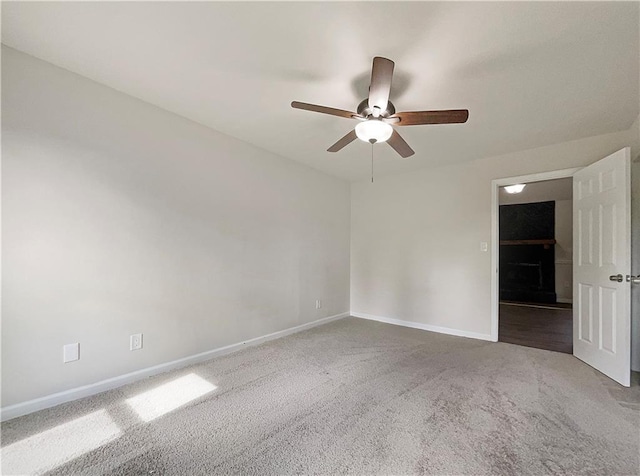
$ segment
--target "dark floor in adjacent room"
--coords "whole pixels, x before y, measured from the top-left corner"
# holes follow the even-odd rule
[[[499,310],[499,341],[524,346],[572,354],[573,348],[572,309],[570,304],[561,304],[541,305],[500,301]]]

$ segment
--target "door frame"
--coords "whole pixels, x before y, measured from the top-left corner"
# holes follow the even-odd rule
[[[496,179],[492,180],[491,185],[491,339],[494,343],[498,341],[499,321],[499,188],[508,185],[512,185],[520,183],[528,183],[572,177],[575,173],[584,167],[578,167],[518,176]],[[573,238],[575,247],[575,236]]]

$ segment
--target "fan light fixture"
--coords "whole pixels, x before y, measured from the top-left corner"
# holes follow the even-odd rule
[[[387,58],[376,56],[373,60],[368,97],[360,102],[355,112],[324,106],[294,101],[290,104],[293,108],[361,121],[356,127],[327,149],[328,152],[335,153],[341,150],[358,138],[366,142],[387,142],[394,151],[404,159],[416,154],[402,137],[399,133],[397,127],[436,124],[456,124],[465,123],[468,119],[470,112],[466,109],[448,110],[396,112],[395,106],[389,99],[395,63]]]
[[[357,137],[361,140],[367,142],[386,142],[391,136],[393,132],[392,126],[377,119],[370,119],[356,124],[355,130]]]
[[[513,184],[515,185],[505,186],[504,188],[507,193],[512,194],[516,194],[522,192],[525,187],[525,184]]]

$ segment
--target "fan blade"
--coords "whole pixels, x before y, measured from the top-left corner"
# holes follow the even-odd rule
[[[387,142],[402,158],[406,158],[410,156],[415,154],[415,153],[402,137],[394,130],[391,136]]]
[[[450,110],[428,111],[398,112],[389,118],[399,118],[399,122],[395,124],[401,126],[435,124],[465,123],[467,120],[469,115],[469,111],[465,109],[463,110]]]
[[[376,110],[380,113],[384,112],[387,108],[391,86],[394,67],[394,62],[388,59],[381,57],[374,57],[373,61],[370,88],[369,90],[368,105],[373,112],[374,117],[378,117]]]
[[[291,107],[304,110],[337,116],[351,119],[352,118],[359,118],[360,116],[356,113],[344,110],[322,106],[299,102],[294,100],[291,104]]]
[[[355,130],[353,130],[347,134],[339,140],[328,149],[327,148],[328,152],[336,152],[340,150],[347,145],[354,141],[357,137]]]

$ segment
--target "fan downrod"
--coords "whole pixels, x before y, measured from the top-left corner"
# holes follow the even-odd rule
[[[368,99],[364,99],[357,107],[357,113],[364,118],[375,117],[373,114],[373,110],[369,107]],[[395,107],[391,101],[388,101],[386,110],[380,112],[378,117],[387,118],[393,115],[396,111]]]

